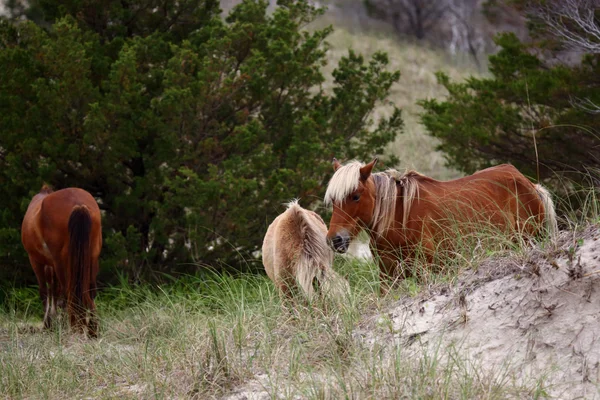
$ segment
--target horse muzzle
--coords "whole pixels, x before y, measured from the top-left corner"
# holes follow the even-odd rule
[[[350,242],[350,238],[346,236],[343,236],[339,234],[328,240],[330,245],[336,252],[340,253],[344,253],[348,250]]]

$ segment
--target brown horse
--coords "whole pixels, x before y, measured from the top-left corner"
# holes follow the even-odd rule
[[[554,206],[547,190],[540,185],[535,185],[511,165],[500,165],[480,171],[470,176],[445,182],[435,180],[411,170],[403,174],[393,170],[372,174],[377,158],[365,165],[358,162],[351,162],[343,166],[334,158],[334,174],[327,187],[325,202],[334,206],[327,237],[332,247],[339,252],[346,252],[351,239],[362,229],[368,230],[372,248],[378,253],[381,277],[394,278],[402,277],[406,272],[402,263],[410,263],[418,255],[423,255],[428,263],[432,263],[437,253],[452,247],[459,233],[476,234],[486,226],[514,235],[535,235],[541,231],[546,220],[548,231],[553,235],[557,232],[557,227]]]
[[[68,188],[54,192],[44,184],[39,194],[35,195],[29,205],[23,221],[21,234],[24,247],[27,252],[39,284],[39,293],[45,308],[44,327],[49,328],[56,313],[56,306],[66,305],[71,325],[75,330],[83,330],[87,324],[89,336],[97,337],[97,320],[94,301],[97,292],[96,279],[99,268],[98,260],[102,244],[100,210],[94,198],[86,191],[76,188]],[[86,322],[86,311],[90,312],[89,322]]]
[[[300,287],[309,300],[314,297],[313,280],[316,279],[323,294],[340,298],[348,290],[348,283],[332,269],[333,254],[326,241],[327,228],[321,217],[314,212],[303,208],[296,201],[292,201],[285,212],[279,215],[268,228],[263,243],[262,251],[263,263],[267,274],[285,297],[292,297],[293,288]]]

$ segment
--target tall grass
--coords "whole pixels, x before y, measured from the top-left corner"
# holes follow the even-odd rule
[[[339,256],[334,268],[349,281],[351,293],[335,306],[318,300],[310,304],[301,301],[282,303],[273,284],[265,276],[247,275],[232,276],[209,273],[196,277],[186,277],[161,285],[131,285],[124,279],[116,286],[103,288],[97,300],[100,323],[100,339],[90,341],[59,324],[54,331],[41,331],[42,308],[35,288],[5,289],[0,314],[0,397],[13,399],[28,398],[227,398],[238,392],[238,398],[305,398],[310,399],[369,398],[482,398],[489,399],[545,397],[544,377],[520,377],[511,364],[509,354],[505,363],[489,366],[472,359],[460,342],[447,344],[442,339],[419,343],[418,336],[409,341],[387,317],[399,299],[405,300],[437,285],[451,285],[465,269],[475,269],[491,255],[500,253],[523,254],[532,246],[529,240],[517,240],[494,227],[482,223],[471,236],[452,224],[446,238],[454,243],[449,252],[440,251],[434,269],[421,254],[411,266],[411,275],[385,296],[380,296],[378,267],[375,263]],[[598,219],[596,194],[590,189],[587,194],[582,193],[585,217],[574,215],[570,223],[580,227],[587,218]]]
[[[558,196],[555,196],[556,207],[560,212],[559,223],[565,229],[572,230],[576,230],[591,222],[596,223],[600,222],[600,203],[599,194],[597,188],[597,183],[600,177],[600,171],[590,169],[582,181],[589,184],[575,184],[570,180],[562,176],[557,176],[554,180],[554,187],[558,188]]]
[[[273,285],[266,277],[253,275],[229,276],[208,273],[201,277],[187,277],[163,286],[132,286],[123,281],[120,285],[103,289],[97,302],[101,323],[99,340],[89,340],[59,325],[54,331],[41,331],[41,308],[36,305],[36,293],[28,289],[8,289],[4,308],[0,315],[0,396],[7,398],[203,398],[219,398],[239,389],[273,398],[399,398],[407,395],[412,398],[500,398],[529,392],[533,388],[507,378],[501,367],[483,373],[456,349],[423,345],[422,353],[393,338],[388,343],[372,340],[372,332],[364,329],[365,317],[381,314],[400,293],[412,293],[407,283],[393,296],[380,297],[377,265],[340,257],[334,266],[350,283],[352,291],[339,307],[317,302],[310,304],[300,302],[282,303]],[[442,278],[433,271],[426,277],[422,274],[412,280],[413,287]]]
[[[273,284],[265,276],[247,275],[232,276],[210,273],[171,281],[163,285],[130,285],[125,278],[116,286],[104,288],[97,299],[100,322],[100,339],[89,340],[66,329],[66,319],[52,331],[41,331],[42,308],[35,289],[6,289],[0,313],[0,396],[7,398],[199,398],[220,398],[241,390],[250,397],[329,399],[338,398],[521,398],[543,394],[543,378],[519,378],[509,364],[484,366],[471,359],[459,342],[444,346],[441,341],[414,345],[400,334],[386,316],[397,300],[417,295],[433,286],[452,284],[464,269],[476,269],[488,256],[503,252],[521,254],[532,245],[528,240],[518,240],[492,225],[481,222],[468,233],[458,224],[449,224],[445,239],[453,242],[451,247],[439,246],[433,265],[417,250],[407,278],[384,296],[380,295],[379,271],[375,261],[363,261],[341,256],[336,258],[335,269],[348,280],[352,291],[341,302],[329,303],[325,300],[282,302]],[[588,193],[589,215],[598,215],[595,194]]]

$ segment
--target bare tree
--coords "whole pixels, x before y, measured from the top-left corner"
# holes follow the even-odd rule
[[[461,52],[468,52],[473,58],[479,69],[480,65],[478,56],[483,50],[485,46],[484,36],[476,19],[482,15],[478,7],[478,0],[449,0],[448,15],[448,21],[451,32],[451,36],[448,48],[451,54],[455,54]]]
[[[600,8],[600,0],[549,0],[542,2],[531,8],[533,12],[546,26],[546,30],[567,47],[576,50],[587,53],[600,54],[600,21],[598,15]]]
[[[550,34],[567,48],[589,54],[600,54],[600,0],[547,0],[531,8],[532,13],[541,20]],[[588,98],[573,98],[569,101],[574,107],[591,114],[600,114],[600,106]]]
[[[485,0],[366,0],[367,7],[372,16],[390,22],[398,33],[414,36],[418,39],[424,39],[448,49],[451,54],[466,53],[472,56],[476,64],[480,67],[479,55],[484,52],[489,40],[490,34],[485,28],[488,24],[482,12],[482,5]]]
[[[388,19],[393,25],[396,31],[403,34],[408,34],[420,39],[424,39],[429,31],[444,17],[449,7],[449,0],[367,0],[368,7],[372,13],[376,14],[384,19]]]

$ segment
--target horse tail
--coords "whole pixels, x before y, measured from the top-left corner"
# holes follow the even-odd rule
[[[68,308],[72,324],[78,325],[84,323],[86,306],[84,300],[84,296],[89,296],[90,278],[90,272],[92,268],[92,261],[90,245],[90,238],[92,222],[91,216],[88,207],[84,205],[77,205],[73,207],[68,223],[69,239],[69,250],[67,274],[68,281],[67,286],[68,290],[67,295]]]
[[[316,277],[321,292],[325,295],[337,296],[341,296],[344,290],[349,287],[347,282],[333,270],[332,266],[333,260],[333,254],[326,241],[326,226],[318,214],[313,213],[300,207],[296,200],[288,204],[288,210],[299,235],[298,239],[301,244],[300,251],[295,273],[296,280],[307,296],[311,300],[314,295],[313,281]],[[319,230],[320,226],[321,224],[324,230]]]
[[[534,184],[535,188],[543,204],[546,224],[546,227],[552,239],[556,238],[558,231],[558,227],[555,206],[549,191],[546,188],[539,184]]]
[[[312,299],[314,293],[313,282],[319,273],[320,263],[324,256],[324,246],[328,245],[323,238],[324,245],[322,244],[318,234],[307,219],[305,214],[305,210],[301,208],[297,201],[292,201],[288,206],[287,213],[292,224],[296,228],[291,230],[297,235],[294,241],[299,244],[297,259],[294,274],[297,283],[301,288],[309,299]]]
[[[332,267],[330,267],[321,269],[321,274],[317,276],[320,286],[321,291],[324,296],[332,298],[338,301],[346,299],[350,293],[350,287],[348,281],[335,271]],[[341,305],[343,303],[337,303]]]

